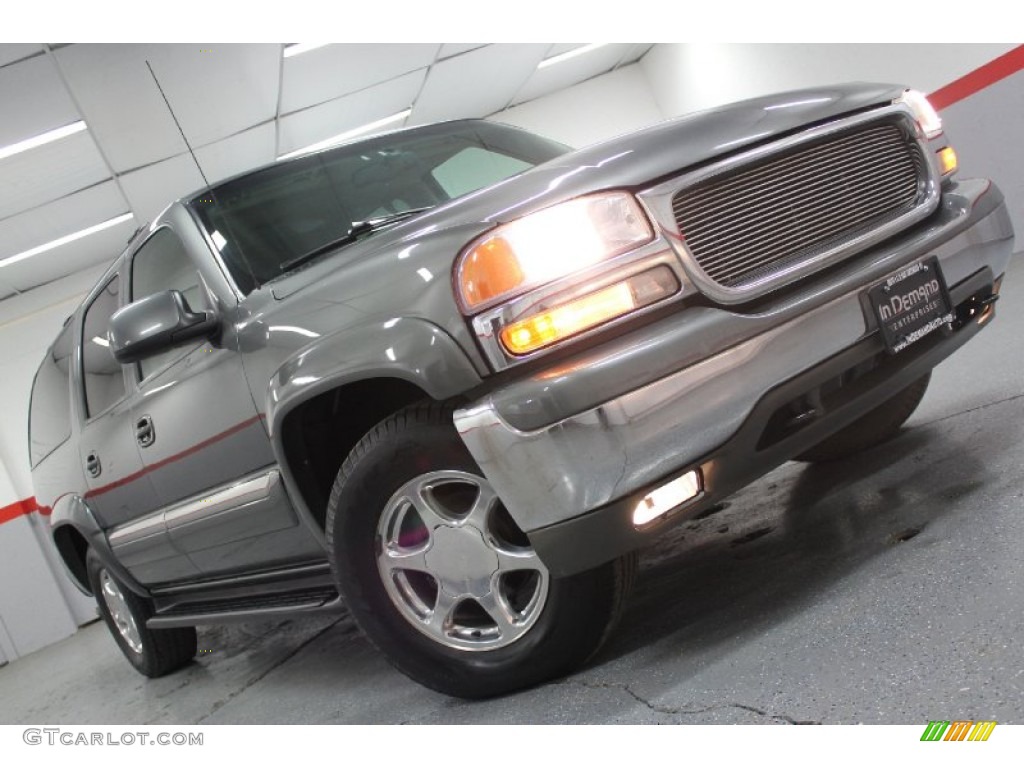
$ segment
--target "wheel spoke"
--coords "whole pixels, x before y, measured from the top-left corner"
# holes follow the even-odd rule
[[[441,635],[445,634],[446,624],[449,617],[456,604],[456,600],[443,589],[439,588],[437,592],[437,597],[435,603],[428,620],[428,624],[433,631]]]
[[[518,628],[515,626],[513,617],[506,606],[499,598],[496,592],[493,590],[485,596],[477,599],[478,603],[496,624],[500,631],[502,637],[505,638],[516,632]]]
[[[498,575],[514,571],[538,571],[543,573],[546,569],[538,555],[532,550],[525,550],[519,551],[495,548],[499,561]]]
[[[482,531],[486,530],[489,516],[497,501],[498,497],[489,484],[479,484],[477,496],[471,508],[465,518],[465,522],[473,525]]]
[[[413,551],[408,551],[389,546],[385,546],[379,557],[380,562],[386,566],[390,571],[403,570],[409,570],[429,573],[426,561],[426,549],[420,549]]]

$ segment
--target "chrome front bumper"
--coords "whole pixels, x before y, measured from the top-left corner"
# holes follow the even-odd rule
[[[736,342],[736,328],[751,328],[752,316],[715,309],[715,324],[704,323],[700,339],[685,339],[687,309],[673,319],[676,327],[651,338],[647,346],[684,363],[679,369],[575,412],[559,413],[583,396],[599,396],[619,370],[622,380],[635,381],[644,344],[611,342],[578,360],[506,385],[455,413],[455,424],[468,448],[518,524],[530,534],[600,509],[680,472],[715,451],[739,431],[766,393],[878,333],[861,302],[866,288],[915,259],[936,254],[950,288],[983,270],[997,277],[1006,271],[1014,235],[999,191],[985,181],[960,183],[925,227],[862,255],[856,272],[835,278],[847,290],[835,296],[835,284],[807,288],[807,296],[787,305],[813,302],[816,290],[830,297],[812,309],[769,324],[772,309],[758,314],[755,334]],[[707,351],[699,361],[688,363],[682,350],[692,354],[694,346]]]

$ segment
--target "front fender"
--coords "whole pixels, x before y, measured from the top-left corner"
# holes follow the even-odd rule
[[[272,440],[278,440],[284,419],[292,409],[313,397],[352,382],[377,378],[396,378],[414,384],[436,400],[443,400],[467,391],[480,383],[480,377],[463,351],[449,335],[428,321],[416,318],[394,318],[388,320],[371,322],[348,328],[305,347],[282,364],[274,373],[268,387],[266,409],[268,427]]]

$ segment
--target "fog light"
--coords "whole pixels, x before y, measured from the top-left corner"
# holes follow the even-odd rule
[[[955,150],[951,147],[946,147],[938,151],[942,176],[947,175],[957,170],[958,162]]]
[[[699,473],[695,470],[687,473],[652,491],[638,503],[633,513],[633,522],[635,526],[641,526],[665,514],[686,502],[697,497],[701,491],[701,482]]]

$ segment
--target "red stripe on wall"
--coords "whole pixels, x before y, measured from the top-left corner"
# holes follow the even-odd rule
[[[1011,75],[1024,68],[1024,45],[1021,45],[936,91],[929,96],[929,100],[936,109],[941,110]]]
[[[0,508],[0,524],[4,523],[17,518],[23,515],[27,515],[37,510],[38,506],[34,497],[31,497]]]

